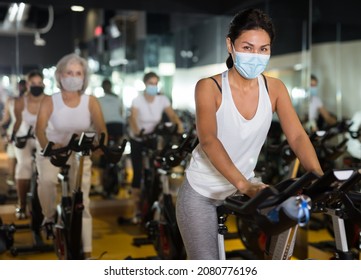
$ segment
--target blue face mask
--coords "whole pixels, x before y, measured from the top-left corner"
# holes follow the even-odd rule
[[[156,85],[146,85],[146,87],[145,92],[149,95],[153,96],[157,95],[158,91],[158,86]]]
[[[233,49],[235,54],[234,65],[236,69],[240,74],[243,77],[247,79],[253,79],[259,76],[265,69],[266,68],[270,58],[270,55],[257,54],[253,53],[247,53],[239,52],[235,51],[233,46]]]
[[[317,96],[318,91],[318,87],[316,86],[311,86],[310,89],[310,95],[313,96]]]

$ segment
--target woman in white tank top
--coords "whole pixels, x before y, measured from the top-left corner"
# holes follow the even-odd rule
[[[39,152],[51,141],[55,143],[54,148],[63,147],[68,143],[73,133],[80,135],[80,133],[94,128],[98,134],[106,133],[106,129],[100,105],[96,97],[85,95],[84,92],[87,87],[89,75],[88,71],[87,62],[82,58],[75,54],[70,54],[63,57],[57,64],[55,75],[58,86],[61,91],[50,96],[45,96],[41,105],[38,116],[36,127],[36,135],[38,148],[37,161],[37,166],[39,174],[38,185],[39,198],[44,216],[44,226],[49,238],[53,238],[52,234],[56,203],[56,191],[58,168],[51,164],[49,158],[41,156]],[[90,258],[92,250],[92,219],[89,207],[90,202],[89,195],[91,180],[91,161],[89,157],[84,158],[84,165],[81,189],[83,193],[83,201],[84,205],[82,227],[82,233],[84,257]],[[74,153],[70,158],[68,164],[71,165],[69,175],[70,183],[75,176],[76,168],[76,159]]]
[[[44,91],[43,74],[37,70],[32,70],[27,75],[27,90],[24,95],[16,99],[14,103],[14,109],[15,121],[12,133],[12,138],[26,136],[31,126],[32,129],[31,133],[33,135],[37,116],[41,101],[44,95]],[[27,217],[27,194],[30,190],[30,186],[33,169],[33,152],[36,147],[34,139],[31,138],[26,140],[26,145],[21,149],[15,146],[14,151],[17,163],[15,169],[15,180],[18,198],[18,206],[16,209],[16,217],[19,219],[23,219]]]
[[[226,41],[229,57],[227,61],[228,70],[223,73],[198,81],[195,90],[196,114],[196,124],[199,144],[193,152],[189,166],[186,171],[186,179],[179,192],[177,199],[177,220],[189,259],[218,259],[217,229],[218,231],[216,208],[228,196],[238,191],[252,197],[260,190],[266,187],[262,182],[255,182],[253,170],[257,162],[260,151],[269,129],[273,112],[277,113],[284,133],[290,145],[303,166],[308,171],[323,173],[312,145],[293,107],[286,87],[279,79],[261,76],[269,61],[274,34],[273,25],[270,19],[262,11],[255,9],[250,9],[238,13],[231,22]]]

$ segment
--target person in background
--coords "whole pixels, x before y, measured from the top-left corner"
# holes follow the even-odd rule
[[[247,9],[236,14],[230,24],[226,40],[226,45],[229,55],[226,63],[228,70],[209,78],[204,78],[198,81],[195,88],[196,120],[196,126],[199,143],[197,147],[193,150],[191,159],[186,171],[185,179],[179,190],[176,205],[176,213],[177,221],[185,247],[188,259],[198,259],[202,260],[219,259],[217,234],[218,236],[217,206],[221,205],[225,198],[238,192],[252,197],[267,186],[255,176],[254,170],[257,163],[260,151],[264,143],[271,124],[273,113],[277,113],[282,129],[292,149],[306,170],[323,174],[314,149],[294,109],[286,87],[281,80],[262,75],[270,59],[272,45],[274,38],[274,28],[271,19],[262,11],[258,9]]]
[[[153,72],[149,72],[144,75],[143,80],[145,87],[144,92],[133,100],[130,111],[129,124],[129,132],[131,151],[131,159],[133,171],[132,190],[133,201],[136,207],[132,223],[140,223],[140,215],[139,202],[141,189],[142,169],[142,152],[145,147],[141,137],[139,137],[141,133],[146,134],[153,132],[156,127],[161,121],[164,113],[172,123],[177,124],[179,133],[183,132],[183,125],[180,119],[173,109],[169,99],[164,95],[160,95],[158,90],[159,76]]]
[[[27,74],[27,90],[24,95],[16,99],[14,105],[15,123],[13,127],[12,138],[26,136],[30,130],[33,135],[37,118],[37,114],[39,110],[41,101],[44,95],[43,73],[37,70],[33,70]],[[33,168],[33,154],[36,148],[34,137],[27,139],[25,147],[21,148],[15,147],[16,166],[15,171],[15,179],[19,204],[16,210],[16,216],[20,219],[25,219],[27,216],[27,194],[30,190],[30,184]]]
[[[61,58],[56,65],[55,78],[60,91],[50,96],[45,96],[41,103],[36,126],[37,149],[38,153],[36,159],[38,171],[38,192],[40,202],[44,216],[44,227],[48,238],[53,238],[54,215],[55,215],[57,191],[56,190],[59,168],[51,164],[50,159],[41,155],[40,152],[45,148],[49,141],[54,143],[54,148],[66,146],[74,133],[80,136],[83,131],[95,131],[99,134],[106,133],[106,129],[104,120],[100,105],[96,97],[84,93],[88,85],[89,76],[88,67],[86,60],[76,54],[72,53]],[[85,157],[84,161],[82,182],[81,187],[83,194],[83,202],[84,206],[82,224],[82,237],[84,258],[90,258],[92,251],[92,218],[89,207],[90,201],[89,196],[89,192],[91,184],[91,167],[92,163],[90,157]],[[73,152],[68,161],[70,167],[69,174],[70,186],[74,188],[78,162]]]
[[[337,120],[335,116],[331,114],[324,106],[323,102],[319,96],[319,91],[318,80],[315,75],[311,75],[310,79],[310,99],[308,115],[308,124],[310,131],[316,131],[324,128],[328,126],[336,124]]]
[[[124,120],[122,116],[122,111],[123,105],[121,100],[119,96],[112,92],[112,82],[108,79],[104,79],[102,83],[102,87],[104,91],[104,95],[98,99],[101,106],[107,130],[108,136],[108,145],[119,145],[124,133]],[[103,170],[105,168],[106,164],[104,156],[100,156],[100,166]],[[106,183],[106,178],[104,177],[108,175],[101,171],[101,178],[103,187]]]
[[[16,98],[20,98],[26,91],[26,79],[21,79],[18,83],[17,88],[18,94],[15,96],[10,96],[7,101],[5,105],[4,112],[3,116],[0,122],[0,126],[2,126],[6,131],[5,135],[6,139],[5,138],[6,144],[6,150],[8,165],[7,183],[10,187],[14,186],[15,182],[15,173],[16,161],[14,144],[11,140],[11,136],[13,131],[13,129],[15,122],[14,104]]]
[[[123,106],[122,102],[118,95],[115,94],[112,90],[112,82],[108,79],[104,79],[102,83],[102,87],[104,92],[104,96],[100,97],[99,100],[102,110],[105,122],[107,127],[109,141],[111,139],[117,141],[123,137],[124,131],[124,120],[122,116],[123,110],[122,111]]]

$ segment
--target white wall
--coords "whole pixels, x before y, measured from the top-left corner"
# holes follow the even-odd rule
[[[361,47],[361,41],[353,41],[339,44],[333,43],[315,45],[312,49],[312,66],[313,72],[318,76],[323,99],[327,106],[332,110],[337,110],[337,92],[341,92],[341,98],[340,103],[342,116],[348,118],[357,112],[361,110],[361,57],[360,53]]]
[[[202,78],[208,77],[224,71],[227,69],[226,64],[222,63],[223,64],[216,64],[207,66],[197,67],[189,69],[177,69],[173,79],[173,88],[172,93],[173,107],[177,109],[187,109],[194,112],[195,107],[194,98],[194,94],[195,86],[198,80]]]

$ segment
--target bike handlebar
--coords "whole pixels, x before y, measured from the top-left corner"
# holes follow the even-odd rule
[[[308,221],[309,214],[305,215],[305,213],[309,213],[310,205],[310,198],[304,195],[299,195],[304,187],[310,184],[319,177],[319,176],[309,171],[299,178],[287,179],[273,186],[268,187],[262,190],[255,196],[252,199],[245,195],[235,195],[227,197],[224,202],[223,206],[231,211],[236,215],[255,223],[267,234],[272,235],[278,234],[298,224],[303,224],[305,219]]]
[[[181,142],[178,147],[175,148],[166,146],[164,150],[159,153],[155,158],[155,164],[163,169],[168,170],[179,165],[186,157],[186,156],[192,152],[199,142],[198,137],[191,132],[187,134],[187,133],[182,134],[182,138]]]
[[[348,139],[346,138],[339,143],[335,145],[326,145],[327,141],[329,141],[341,133],[348,131],[350,125],[347,121],[343,121],[333,126],[328,128],[328,130],[324,130],[313,132],[309,137],[311,142],[316,149],[319,149],[320,152],[323,152],[323,158],[327,160],[334,160],[338,158],[342,154],[345,152],[346,146]],[[293,161],[297,157],[291,149],[287,141],[288,140],[284,140],[278,145],[273,144],[268,146],[268,152],[275,154],[281,154],[282,158],[287,164]]]
[[[24,136],[13,136],[14,143],[17,148],[22,149],[25,147],[27,140],[31,138],[35,139],[35,137],[33,132],[33,128],[34,127],[30,126],[26,135]]]
[[[308,185],[313,181],[320,177],[312,172],[308,172],[304,174],[304,175],[297,179],[293,178],[285,180],[273,186],[268,187],[262,190],[255,196],[252,199],[245,195],[236,195],[230,196],[225,199],[225,206],[229,208],[238,214],[244,216],[255,214],[259,210],[278,205],[287,199],[291,196],[295,195],[300,192]]]
[[[50,160],[52,164],[58,167],[64,166],[69,158],[72,152],[80,152],[84,154],[88,154],[92,151],[99,149],[101,149],[105,155],[106,160],[112,163],[115,163],[119,161],[124,151],[127,142],[124,138],[122,145],[118,147],[108,147],[104,145],[105,137],[105,133],[101,133],[99,139],[98,144],[94,144],[96,133],[92,132],[83,132],[80,137],[74,133],[66,146],[54,149],[53,147],[55,143],[50,141],[48,143],[45,148],[41,152],[41,154],[46,157],[50,157]]]
[[[353,186],[361,180],[361,169],[355,170],[350,169],[348,170],[327,170],[324,175],[303,190],[303,193],[311,197],[313,202],[315,206],[315,210],[320,209],[322,212],[325,207],[330,207],[335,204],[341,201],[344,196],[348,193]]]

